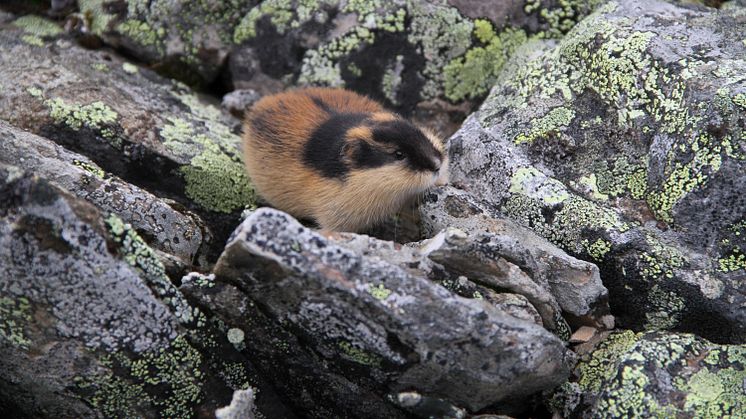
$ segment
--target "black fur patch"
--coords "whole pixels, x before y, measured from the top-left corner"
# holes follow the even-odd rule
[[[317,107],[318,107],[325,112],[329,114],[334,113],[336,112],[325,102],[320,98],[315,96],[309,96]]]
[[[390,154],[374,148],[366,142],[362,141],[358,141],[357,147],[353,157],[354,164],[356,168],[375,168],[383,166],[395,160]]]
[[[304,148],[303,160],[305,165],[315,170],[324,177],[342,179],[348,174],[349,168],[342,160],[342,149],[345,143],[345,135],[348,130],[358,125],[366,119],[367,115],[360,113],[336,113],[331,115],[329,119],[320,125],[313,133]]]
[[[374,126],[373,131],[373,139],[378,142],[396,145],[399,150],[405,155],[407,164],[414,170],[419,171],[435,171],[439,169],[433,163],[433,158],[442,159],[442,153],[435,148],[422,131],[412,124],[404,120],[398,119],[397,120],[379,123]]]

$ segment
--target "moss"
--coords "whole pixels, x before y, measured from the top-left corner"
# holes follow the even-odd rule
[[[382,359],[378,356],[373,354],[368,353],[360,349],[355,347],[349,342],[342,341],[338,345],[345,355],[357,363],[371,367],[380,368],[382,363]]]
[[[514,140],[515,144],[530,143],[539,138],[545,138],[558,132],[561,128],[569,126],[575,116],[574,111],[568,108],[563,107],[559,107],[554,109],[542,117],[538,118],[531,122],[531,128],[529,132],[525,134],[519,134]]]
[[[21,28],[26,33],[38,37],[38,38],[53,37],[64,32],[57,24],[47,19],[33,15],[28,15],[19,18],[13,21],[12,25]]]
[[[378,286],[370,286],[368,289],[368,293],[378,300],[384,300],[391,295],[392,291],[386,288],[385,288],[383,284],[379,284]]]
[[[24,297],[18,297],[14,298],[6,297],[0,297],[0,338],[9,342],[14,346],[27,350],[30,348],[31,342],[27,336],[25,329],[32,320],[31,313],[31,306],[29,300]]]

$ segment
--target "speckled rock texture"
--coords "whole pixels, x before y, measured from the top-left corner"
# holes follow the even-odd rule
[[[229,402],[234,389],[264,385],[253,374],[251,364],[234,350],[225,335],[207,326],[204,314],[190,305],[169,281],[160,262],[129,225],[116,216],[101,214],[95,207],[47,182],[14,166],[0,165],[0,372],[0,395],[3,417],[33,418],[46,417],[190,417],[203,410],[212,411]],[[263,388],[260,405],[274,400],[271,389]],[[265,413],[287,415],[285,411],[272,408]]]
[[[161,197],[167,197],[198,213],[212,231],[217,243],[222,243],[237,223],[240,210],[254,201],[254,193],[244,169],[239,150],[240,139],[233,130],[239,122],[215,106],[202,100],[183,84],[160,77],[152,71],[129,63],[113,53],[102,50],[87,50],[76,45],[53,24],[39,17],[26,16],[0,28],[0,118],[15,126],[35,133],[89,158],[103,170]]]
[[[358,383],[376,386],[379,393],[392,395],[395,401],[402,392],[415,391],[429,397],[441,398],[475,411],[508,398],[518,398],[556,385],[565,379],[574,359],[559,339],[535,323],[519,319],[501,312],[483,300],[462,298],[418,275],[374,257],[364,257],[332,242],[304,227],[286,214],[272,209],[260,209],[248,217],[234,233],[214,271],[218,278],[229,281],[245,291],[268,315],[294,332],[319,355],[331,361],[354,381],[358,373],[365,379]]]
[[[51,141],[13,127],[0,120],[0,163],[15,165],[24,170],[38,175],[82,199],[94,204],[103,212],[116,214],[125,222],[131,224],[138,234],[146,238],[147,244],[159,251],[159,255],[168,263],[173,263],[183,267],[190,267],[196,259],[203,242],[203,232],[197,219],[186,212],[178,211],[150,193],[107,173],[88,158],[67,150]]]
[[[483,98],[495,80],[498,71],[515,48],[530,35],[546,38],[558,38],[597,6],[602,0],[538,0],[489,3],[470,1],[420,0],[278,0],[186,1],[180,0],[128,1],[80,0],[80,10],[91,19],[78,26],[80,32],[98,34],[106,42],[153,65],[159,71],[191,84],[206,84],[223,79],[234,89],[254,89],[264,94],[299,85],[344,86],[373,97],[447,135],[453,132],[477,99]]]
[[[746,301],[743,296],[745,282],[746,210],[746,78],[746,10],[736,7],[722,10],[700,7],[682,7],[664,2],[612,1],[581,22],[558,42],[533,41],[520,49],[504,69],[496,86],[477,113],[471,116],[450,142],[453,182],[487,201],[494,209],[528,227],[578,258],[596,262],[609,292],[611,306],[622,326],[639,328],[687,330],[721,343],[746,341]]]
[[[743,386],[746,379],[746,348],[742,345],[717,345],[694,335],[659,332],[636,333],[628,330],[615,332],[608,337],[593,351],[583,356],[576,369],[579,379],[576,384],[563,386],[554,400],[556,411],[564,417],[593,418],[645,417],[688,418],[706,418],[743,417],[746,413],[746,399]]]

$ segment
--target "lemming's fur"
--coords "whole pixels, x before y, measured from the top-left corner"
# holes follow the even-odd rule
[[[410,199],[436,184],[446,184],[448,177],[448,159],[442,141],[430,132],[413,124],[386,110],[378,103],[347,90],[324,88],[308,88],[281,93],[264,98],[254,105],[244,122],[243,146],[247,171],[258,193],[273,206],[296,217],[313,219],[324,229],[343,231],[358,231],[394,214]]]

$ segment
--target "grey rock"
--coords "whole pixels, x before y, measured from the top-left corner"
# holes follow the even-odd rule
[[[88,158],[67,150],[51,141],[13,127],[0,120],[0,163],[13,164],[26,171],[34,173],[80,198],[92,203],[103,212],[116,214],[125,222],[130,223],[141,236],[148,238],[149,245],[178,259],[175,263],[188,266],[195,262],[203,240],[202,228],[193,215],[177,211],[162,200],[143,190],[105,172]]]
[[[566,375],[573,359],[560,340],[535,324],[506,315],[483,301],[458,297],[447,290],[399,267],[374,258],[367,258],[336,245],[302,226],[286,214],[271,209],[261,209],[248,217],[234,233],[215,269],[216,276],[234,281],[276,321],[287,324],[304,338],[322,356],[336,362],[356,364],[393,394],[412,389],[428,397],[434,396],[475,411],[509,397],[518,397],[557,385]]]
[[[215,415],[216,419],[254,419],[254,390],[250,388],[245,390],[236,390],[233,395],[230,405],[216,410]]]
[[[252,89],[246,89],[244,90],[235,90],[225,95],[222,100],[222,107],[237,117],[241,117],[249,110],[251,106],[261,98],[261,95],[256,91]]]
[[[189,417],[202,410],[212,411],[229,401],[232,393],[250,380],[262,387],[264,383],[253,375],[250,363],[233,349],[226,340],[206,325],[204,315],[189,304],[167,278],[163,267],[153,253],[129,226],[114,215],[105,217],[92,205],[39,178],[12,166],[0,164],[0,398],[3,402],[3,412],[11,416],[40,418],[133,416],[140,417]],[[266,414],[288,415],[269,388],[261,387]]]
[[[490,207],[538,233],[573,256],[598,263],[619,324],[632,328],[686,330],[720,341],[740,342],[746,340],[746,302],[742,295],[746,267],[741,249],[746,248],[743,219],[746,212],[743,128],[746,124],[744,70],[746,18],[742,9],[686,8],[662,1],[640,2],[626,0],[609,2],[572,29],[560,42],[535,41],[522,47],[506,65],[489,97],[450,142],[453,182],[488,203]]]
[[[86,50],[60,38],[39,38],[42,45],[30,44],[23,29],[11,27],[0,28],[0,114],[9,124],[52,140],[70,150],[86,156],[104,170],[157,196],[172,199],[200,216],[211,230],[217,243],[223,243],[237,221],[240,210],[254,201],[254,194],[241,160],[240,139],[232,130],[237,121],[180,83],[165,79],[145,68],[135,66],[110,52]]]
[[[554,331],[561,327],[562,312],[567,313],[576,327],[582,324],[607,328],[613,327],[613,319],[609,312],[607,291],[601,281],[598,269],[594,264],[582,261],[570,256],[557,247],[528,229],[490,210],[489,206],[463,191],[450,187],[433,189],[425,194],[421,208],[424,234],[431,235],[446,228],[457,229],[442,233],[431,240],[430,258],[441,263],[450,270],[461,273],[474,280],[501,289],[507,289],[527,297],[543,316],[544,324]]]

